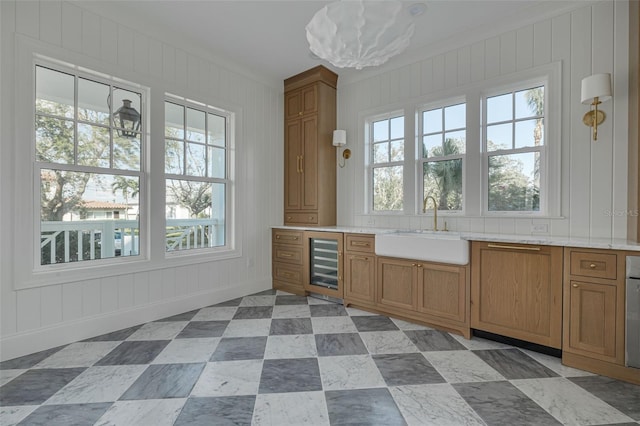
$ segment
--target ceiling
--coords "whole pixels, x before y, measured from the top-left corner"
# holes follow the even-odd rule
[[[316,12],[330,1],[302,0],[277,1],[267,0],[252,1],[242,0],[184,0],[162,1],[129,0],[125,1],[105,2],[104,6],[117,11],[116,16],[119,21],[134,28],[140,27],[144,33],[153,28],[164,41],[179,40],[175,44],[182,46],[185,41],[191,46],[248,67],[270,79],[282,80],[321,63],[337,72],[341,78],[356,78],[376,70],[339,69],[311,56],[306,38],[305,26]],[[382,66],[388,68],[412,62],[411,58],[424,57],[498,33],[574,7],[579,3],[584,5],[584,0],[491,0],[402,0],[406,7],[419,2],[426,4],[427,12],[414,18],[415,32],[408,49]]]

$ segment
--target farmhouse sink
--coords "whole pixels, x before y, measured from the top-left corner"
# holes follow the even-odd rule
[[[414,231],[399,231],[397,232],[376,234],[375,239],[375,254],[384,256],[428,261],[462,265],[466,265],[469,261],[469,242],[456,233],[444,232]]]

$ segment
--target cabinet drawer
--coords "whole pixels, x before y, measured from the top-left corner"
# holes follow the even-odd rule
[[[350,234],[346,234],[345,247],[345,251],[354,251],[359,252],[374,253],[375,241],[374,236],[367,236]]]
[[[571,251],[570,271],[571,275],[610,279],[614,280],[617,279],[617,254],[610,254],[576,251]]]
[[[318,217],[317,213],[285,212],[285,224],[318,224]]]
[[[273,279],[294,284],[302,285],[303,279],[302,266],[298,266],[277,262],[273,262]]]
[[[285,243],[291,245],[302,245],[302,231],[285,230],[279,229],[273,229],[273,243]]]
[[[297,246],[285,245],[273,244],[273,260],[275,261],[289,263],[298,265],[302,265],[302,246]]]

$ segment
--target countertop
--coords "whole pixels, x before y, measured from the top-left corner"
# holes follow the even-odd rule
[[[273,226],[274,229],[284,229],[335,232],[365,234],[373,234],[371,235],[400,232],[404,232],[427,233],[435,237],[441,236],[445,238],[455,235],[459,235],[461,239],[472,241],[501,242],[507,243],[530,244],[600,249],[608,249],[636,251],[640,252],[640,243],[619,239],[593,238],[564,237],[541,235],[519,235],[470,232],[438,231],[439,232],[401,229],[341,226],[323,226],[319,227],[299,226]]]

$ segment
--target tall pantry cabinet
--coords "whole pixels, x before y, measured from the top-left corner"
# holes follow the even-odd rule
[[[284,80],[285,123],[284,220],[284,225],[309,225],[328,226],[336,224],[336,152],[332,142],[332,134],[336,127],[336,99],[337,75],[323,66],[319,66]]]

